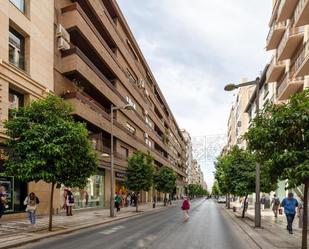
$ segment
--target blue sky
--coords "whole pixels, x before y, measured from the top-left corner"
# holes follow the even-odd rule
[[[224,85],[230,82],[237,82],[243,77],[255,79],[269,60],[270,54],[265,51],[266,36],[269,30],[268,23],[271,13],[271,0],[227,0],[221,1],[200,0],[117,0],[137,41],[180,127],[189,131],[192,136],[208,135],[226,133],[228,116],[233,98],[233,93],[223,92]],[[213,178],[212,172],[213,168],[212,164],[207,164],[201,166],[205,174],[205,180],[211,185]]]

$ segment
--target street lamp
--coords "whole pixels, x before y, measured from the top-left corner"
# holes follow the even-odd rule
[[[118,106],[115,106],[111,105],[111,144],[110,163],[110,168],[111,166],[110,175],[111,188],[110,199],[110,217],[114,217],[115,216],[114,211],[114,153],[113,149],[114,145],[113,140],[113,134],[114,116],[114,111],[123,109],[124,110],[132,110],[133,108],[133,106],[129,104],[126,105],[117,107]]]
[[[260,194],[260,165],[257,161],[256,164],[256,186],[255,190],[256,194],[255,211],[255,227],[260,229],[261,225],[261,213]],[[256,114],[258,114],[259,110],[259,92],[260,78],[258,77],[257,76],[256,80],[242,83],[240,84],[229,84],[224,87],[225,92],[226,91],[232,91],[236,89],[241,87],[255,85],[256,87]]]

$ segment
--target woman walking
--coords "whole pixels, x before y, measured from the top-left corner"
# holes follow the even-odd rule
[[[298,206],[297,215],[299,218],[299,228],[301,229],[303,228],[303,224],[304,208],[304,196],[300,196],[300,201]],[[307,216],[308,218],[308,225],[309,223],[309,215]],[[309,225],[307,229],[308,231],[309,229]],[[308,206],[309,208],[309,204],[308,202]]]
[[[4,186],[0,186],[0,219],[4,213],[5,210],[7,205],[7,200],[6,195],[5,188]]]
[[[187,221],[189,218],[188,212],[190,208],[189,198],[188,197],[184,197],[183,200],[182,207],[181,207],[183,211],[184,217],[184,221]]]
[[[67,216],[72,216],[72,209],[74,205],[74,197],[73,193],[69,190],[67,192],[66,200],[67,212]]]
[[[28,213],[28,215],[31,225],[33,225],[33,227],[36,223],[36,210],[39,203],[40,202],[38,197],[34,194],[36,193],[31,192],[25,199],[24,201],[24,205],[26,205],[26,210]]]

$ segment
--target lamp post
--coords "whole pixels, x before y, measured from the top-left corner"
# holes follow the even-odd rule
[[[255,190],[256,194],[255,211],[255,227],[260,229],[261,225],[261,212],[260,193],[260,165],[257,161],[256,164],[256,181]],[[229,84],[224,87],[225,92],[226,91],[232,91],[238,88],[246,86],[250,86],[255,85],[256,87],[256,114],[260,113],[259,112],[259,90],[260,78],[258,77],[257,76],[256,80],[242,83],[240,84]]]
[[[110,217],[114,217],[115,216],[114,211],[114,148],[113,150],[114,145],[113,140],[114,136],[113,134],[114,116],[114,111],[123,109],[126,110],[131,110],[132,108],[133,107],[129,104],[126,105],[117,107],[118,106],[115,106],[111,105],[111,144],[110,163],[110,180],[111,184],[110,201]]]

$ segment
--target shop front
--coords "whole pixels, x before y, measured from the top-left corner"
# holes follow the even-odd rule
[[[97,173],[97,174],[90,177],[89,176],[87,184],[84,189],[76,188],[72,188],[70,189],[74,196],[74,209],[98,208],[103,208],[104,206],[104,185],[105,187],[104,178],[105,173],[104,169],[100,169]],[[64,193],[67,188],[63,186],[62,185],[60,193],[62,198],[62,207],[63,205],[65,200],[64,195]]]
[[[128,190],[125,185],[124,182],[125,177],[125,173],[121,172],[115,172],[115,180],[116,178],[115,185],[115,192],[121,195],[126,195],[128,194]]]
[[[20,181],[15,178],[11,176],[0,176],[0,185],[2,188],[6,196],[8,202],[7,204],[7,208],[5,209],[5,213],[9,214],[10,213],[14,213],[23,212],[25,209],[25,205],[24,207],[23,202],[27,195],[28,189],[28,184],[25,182]],[[0,146],[0,173],[4,173],[4,168],[3,164],[6,159],[7,148],[5,146],[1,145]]]

